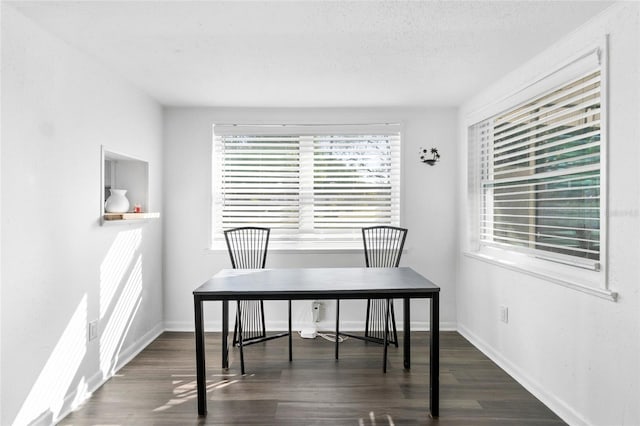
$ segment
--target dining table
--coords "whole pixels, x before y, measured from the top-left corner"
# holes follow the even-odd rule
[[[228,336],[229,332],[229,301],[250,300],[331,300],[354,299],[403,299],[403,366],[409,371],[411,364],[411,343],[410,332],[411,299],[426,299],[430,300],[429,313],[429,393],[428,412],[433,417],[439,417],[439,299],[440,287],[410,267],[380,268],[353,267],[349,268],[280,268],[258,269],[223,269],[194,290],[195,337],[198,416],[207,416],[206,364],[203,302],[218,301],[222,303],[222,368],[229,368]],[[291,322],[291,308],[289,308],[289,360],[293,361]],[[339,342],[336,338],[335,355],[338,360]],[[336,337],[339,333],[339,321],[336,319]]]

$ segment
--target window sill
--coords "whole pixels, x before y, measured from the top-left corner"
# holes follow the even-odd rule
[[[564,265],[557,265],[547,261],[543,261],[525,256],[520,257],[521,262],[517,262],[480,251],[481,252],[463,252],[464,256],[482,261],[548,281],[588,294],[616,302],[618,294],[617,293],[601,287],[602,276],[605,272],[586,271]],[[542,262],[550,265],[541,266]]]

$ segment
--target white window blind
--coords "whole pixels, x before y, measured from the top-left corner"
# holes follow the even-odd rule
[[[299,229],[300,211],[300,143],[298,137],[288,136],[220,136],[213,155],[219,162],[218,199],[216,221],[217,229],[226,229],[243,226],[260,226],[284,229]]]
[[[359,238],[360,227],[376,224],[400,225],[400,134],[398,125],[308,126],[216,125],[214,129],[213,170],[213,239],[220,239],[223,230],[241,226],[264,226],[272,229],[272,238],[277,240],[350,239]]]
[[[472,223],[472,245],[489,246],[527,253],[533,256],[598,270],[601,257],[601,221],[604,205],[601,201],[601,72],[598,66],[582,71],[562,84],[512,108],[469,127],[470,159],[470,204],[477,200],[477,222]]]

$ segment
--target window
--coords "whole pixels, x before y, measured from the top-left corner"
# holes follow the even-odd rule
[[[241,226],[264,226],[272,229],[271,239],[287,241],[323,240],[338,241],[360,239],[360,227],[376,224],[400,225],[400,134],[398,125],[319,126],[281,125],[276,126],[216,125],[214,129],[213,170],[213,240],[221,239],[223,230]]]
[[[488,248],[499,249],[504,253],[521,253],[537,259],[542,259],[595,271],[600,270],[603,256],[603,225],[606,205],[603,195],[603,125],[601,70],[592,53],[558,74],[565,74],[562,83],[557,85],[558,75],[553,76],[554,86],[469,127],[470,181],[471,206],[473,210],[472,245],[478,251]]]

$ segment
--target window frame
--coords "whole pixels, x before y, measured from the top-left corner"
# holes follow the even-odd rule
[[[397,200],[390,208],[396,212],[389,221],[375,221],[370,224],[394,224],[399,227],[402,220],[402,146],[403,125],[398,123],[384,123],[380,124],[240,124],[214,124],[211,146],[211,188],[209,250],[225,250],[221,227],[222,221],[216,218],[218,212],[221,174],[219,160],[216,156],[217,137],[221,134],[229,137],[234,130],[239,134],[251,136],[270,135],[297,135],[308,141],[309,136],[345,135],[375,135],[388,134],[393,146],[390,156],[392,163],[390,172],[396,177],[392,177],[392,198]],[[359,227],[349,232],[325,231],[306,233],[298,232],[304,228],[299,227],[297,231],[285,230],[276,236],[273,231],[270,240],[270,249],[284,251],[330,252],[335,253],[361,250],[361,232]],[[313,171],[305,175],[311,178],[311,186],[313,187]],[[314,198],[300,192],[300,198]],[[301,161],[299,166],[301,169],[309,163]],[[307,182],[301,185],[301,192],[304,185],[309,186]],[[312,201],[306,204],[307,208],[312,205]],[[313,162],[313,150],[310,157]],[[216,129],[222,129],[217,134]]]
[[[548,72],[497,101],[467,115],[465,121],[466,137],[468,153],[467,163],[468,203],[467,215],[468,219],[468,234],[463,252],[465,256],[487,262],[613,301],[617,300],[617,293],[609,289],[608,276],[608,123],[609,106],[608,97],[608,63],[607,40],[606,36],[553,68]],[[506,248],[492,247],[480,244],[481,192],[479,184],[481,171],[479,153],[472,153],[470,143],[470,129],[475,125],[501,114],[543,94],[550,88],[563,86],[570,81],[571,67],[594,54],[597,59],[600,72],[600,101],[601,105],[600,124],[600,253],[599,268],[592,270],[557,259],[550,259]],[[477,181],[478,186],[474,191],[473,186]],[[546,86],[546,90],[541,89]]]

